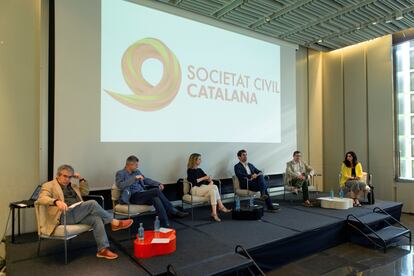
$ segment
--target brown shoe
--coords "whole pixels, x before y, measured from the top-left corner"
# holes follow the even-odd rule
[[[211,216],[211,220],[218,222],[221,222],[221,220],[218,216],[217,214],[212,214]]]
[[[119,220],[119,224],[116,226],[112,224],[111,227],[112,231],[118,231],[120,230],[129,228],[133,223],[133,220],[132,219],[128,219],[126,220]]]
[[[308,200],[304,202],[303,201],[303,206],[308,207],[313,207],[313,204]]]
[[[265,195],[263,195],[258,199],[262,201],[266,201],[269,197],[270,196],[263,194]]]
[[[103,248],[105,249],[101,249],[96,255],[96,257],[101,258],[103,258],[111,260],[116,259],[118,258],[118,254],[114,253],[107,248]]]

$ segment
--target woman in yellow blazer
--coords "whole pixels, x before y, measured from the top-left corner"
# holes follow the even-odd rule
[[[361,205],[358,199],[359,195],[364,192],[367,188],[366,183],[362,181],[363,173],[362,166],[360,162],[358,162],[356,154],[352,151],[348,151],[345,156],[345,159],[342,164],[341,169],[341,174],[340,185],[345,194],[349,192],[351,197],[354,201],[354,206],[361,206]]]

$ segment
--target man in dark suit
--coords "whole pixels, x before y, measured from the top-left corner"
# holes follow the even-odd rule
[[[240,162],[235,165],[234,168],[235,173],[238,178],[240,183],[240,187],[243,189],[247,189],[247,185],[250,191],[260,191],[261,195],[260,199],[266,202],[268,210],[273,211],[280,209],[272,204],[268,191],[268,187],[264,179],[263,173],[259,170],[252,164],[247,162],[247,154],[246,150],[239,150],[237,154],[238,158]]]

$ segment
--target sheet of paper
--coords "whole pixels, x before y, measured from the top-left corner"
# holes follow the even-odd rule
[[[168,228],[161,227],[159,231],[162,233],[168,233],[172,231],[172,229]]]
[[[81,201],[78,202],[73,204],[69,206],[69,208],[73,208],[77,206],[83,202]]]
[[[165,243],[169,243],[170,240],[166,238],[155,238],[150,242],[153,243],[159,243],[163,244]]]

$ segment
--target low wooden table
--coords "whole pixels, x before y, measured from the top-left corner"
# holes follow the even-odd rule
[[[152,230],[144,231],[144,240],[140,241],[137,236],[136,240],[134,242],[134,256],[137,258],[149,258],[155,256],[168,254],[172,253],[176,251],[176,232],[173,228],[168,233],[156,232]],[[152,239],[162,239],[168,242],[162,243],[154,243]]]
[[[353,207],[353,200],[349,198],[344,198],[332,197],[334,198],[328,197],[321,197],[316,199],[321,201],[321,208],[338,209],[344,209],[342,210],[348,209]]]

